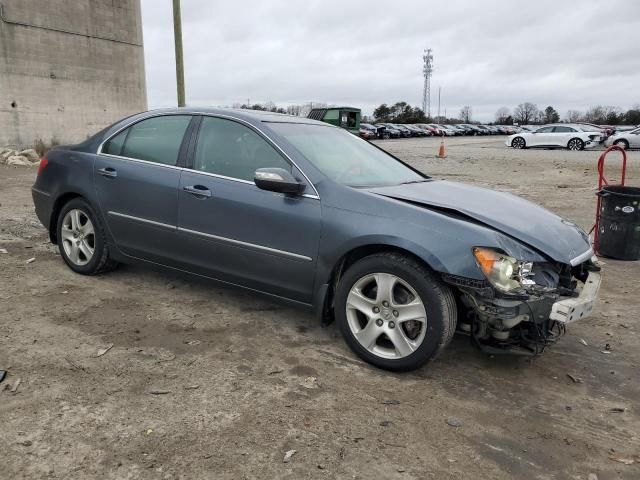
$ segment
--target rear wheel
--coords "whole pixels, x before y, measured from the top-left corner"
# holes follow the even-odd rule
[[[577,138],[570,139],[567,145],[567,149],[575,151],[580,150],[584,150],[584,143],[581,139]]]
[[[620,140],[616,140],[614,143],[614,145],[626,150],[629,148],[629,144],[627,140],[622,139]]]
[[[81,274],[92,275],[111,270],[116,267],[117,263],[110,259],[104,231],[96,215],[88,202],[81,198],[75,198],[64,205],[59,214],[57,228],[57,237],[60,254],[67,265],[74,271]]]
[[[511,145],[514,149],[522,149],[526,147],[526,143],[524,138],[517,136],[519,137],[516,137],[512,140]]]
[[[450,289],[424,266],[412,258],[394,253],[382,253],[365,257],[349,268],[340,281],[336,291],[335,306],[336,321],[346,342],[354,352],[366,361],[380,368],[397,371],[406,371],[418,368],[437,356],[450,341],[455,330],[457,316],[455,300]]]

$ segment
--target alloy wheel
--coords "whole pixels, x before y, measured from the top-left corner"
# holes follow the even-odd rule
[[[517,137],[513,139],[512,143],[512,147],[517,149],[521,149],[524,148],[525,144],[525,143],[524,139],[520,137]]]
[[[583,144],[581,140],[577,139],[571,139],[568,144],[568,149],[571,150],[582,150],[583,146]]]
[[[94,226],[87,214],[83,211],[79,209],[72,209],[67,212],[63,219],[61,232],[62,240],[62,246],[67,257],[72,263],[78,266],[83,266],[88,264],[93,257],[95,250],[95,231]]]
[[[626,140],[618,140],[613,144],[625,150],[629,148],[629,146]]]
[[[360,278],[352,287],[347,297],[346,308],[347,323],[353,335],[366,350],[379,357],[390,359],[399,359],[411,355],[424,341],[427,328],[427,319],[425,307],[420,297],[414,288],[401,278],[387,273],[373,273]]]

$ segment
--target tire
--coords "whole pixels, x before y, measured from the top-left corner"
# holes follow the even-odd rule
[[[581,139],[577,138],[573,138],[571,139],[570,139],[567,145],[567,149],[570,150],[575,151],[579,151],[584,150],[584,143]]]
[[[64,261],[74,272],[85,275],[95,275],[112,270],[117,267],[118,263],[110,259],[109,250],[104,229],[93,209],[87,201],[81,198],[74,198],[64,205],[60,212],[57,223],[57,235],[59,251]]]
[[[626,150],[630,149],[629,148],[629,144],[627,140],[621,139],[622,140],[617,140],[612,144],[618,146],[623,149]]]
[[[512,148],[517,149],[522,149],[526,148],[526,142],[524,138],[519,136],[513,138],[511,144]]]
[[[397,253],[387,252],[371,255],[358,261],[345,272],[338,285],[335,298],[335,317],[339,328],[347,344],[359,357],[377,367],[393,371],[409,371],[419,368],[435,358],[450,342],[456,329],[457,317],[456,301],[450,288],[442,282],[426,267],[412,258]],[[392,296],[378,295],[378,284],[390,286],[387,290]],[[384,298],[391,298],[389,303]]]

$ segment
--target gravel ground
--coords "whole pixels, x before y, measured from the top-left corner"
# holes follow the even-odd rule
[[[10,372],[0,387],[0,479],[42,478],[229,479],[249,478],[532,479],[624,479],[640,479],[640,347],[638,312],[640,308],[640,262],[607,261],[601,300],[593,316],[573,325],[553,349],[534,359],[490,357],[474,349],[464,337],[457,338],[439,360],[416,373],[394,374],[374,369],[352,356],[333,325],[322,329],[308,312],[250,293],[195,278],[129,265],[102,277],[76,276],[65,266],[33,212],[29,189],[35,174],[34,169],[0,166],[0,246],[9,253],[0,253],[0,368]],[[597,153],[538,150],[513,151],[504,147],[500,138],[460,138],[447,140],[447,159],[435,159],[439,139],[389,140],[380,145],[433,176],[494,187],[528,197],[588,229],[593,221]],[[639,185],[638,151],[629,155]],[[286,464],[282,460],[289,449],[297,451]],[[608,343],[612,353],[602,353]]]

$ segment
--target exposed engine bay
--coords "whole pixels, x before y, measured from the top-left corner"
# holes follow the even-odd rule
[[[520,276],[517,288],[505,293],[494,287],[487,281],[479,281],[448,275],[443,276],[446,282],[457,287],[459,293],[459,308],[458,331],[469,336],[474,344],[486,353],[495,354],[504,353],[526,355],[535,355],[541,353],[565,333],[566,324],[587,316],[591,313],[600,282],[600,266],[595,257],[576,266],[564,264],[545,263],[525,264],[514,276]]]

